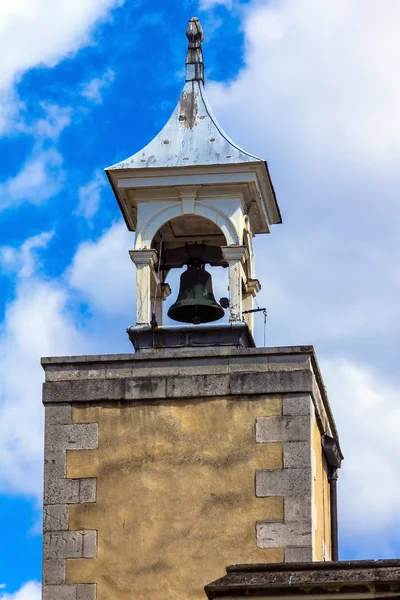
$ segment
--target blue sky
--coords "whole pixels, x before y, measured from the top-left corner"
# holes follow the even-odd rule
[[[35,600],[39,599],[42,453],[41,356],[131,351],[124,329],[134,321],[135,271],[128,255],[134,237],[127,231],[102,169],[140,150],[159,130],[173,110],[183,84],[187,19],[196,14],[201,20],[206,38],[204,45],[208,96],[215,113],[228,134],[248,151],[267,158],[285,223],[256,241],[258,275],[263,287],[258,302],[268,307],[267,345],[315,344],[346,455],[340,479],[340,534],[342,559],[399,556],[400,490],[398,433],[400,426],[400,378],[397,366],[400,328],[399,226],[400,52],[400,7],[396,0],[336,0],[249,0],[162,1],[74,0],[24,0],[0,7],[0,194],[0,518],[3,536],[0,569],[0,600]],[[256,336],[262,345],[262,326]]]

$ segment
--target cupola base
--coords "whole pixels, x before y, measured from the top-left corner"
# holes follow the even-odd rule
[[[161,351],[165,349],[180,348],[192,349],[194,351],[208,347],[222,347],[251,348],[255,347],[254,339],[246,322],[237,322],[235,323],[210,324],[170,326],[132,326],[127,329],[128,336],[134,347],[136,352],[146,352]]]

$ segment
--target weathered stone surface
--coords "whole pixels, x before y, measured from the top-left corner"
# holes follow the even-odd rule
[[[306,441],[310,440],[310,435],[311,429],[310,418],[306,416],[287,416],[285,417],[259,417],[256,421],[256,441],[261,443],[265,442],[284,441]]]
[[[294,468],[311,468],[311,447],[310,440],[302,442],[294,441],[288,441],[284,443],[283,448],[283,461],[284,467],[289,469]]]
[[[296,391],[308,391],[312,390],[313,376],[311,371],[307,369],[292,370],[276,370],[265,372],[233,372],[228,374],[214,375],[185,375],[166,377],[156,377],[150,376],[141,378],[123,379],[89,380],[50,382],[45,383],[43,389],[43,402],[69,402],[74,403],[106,400],[110,401],[159,399],[172,398],[189,398],[198,397],[198,391],[201,390],[202,397],[210,397],[232,395],[272,394]]]
[[[44,502],[46,505],[57,504],[73,504],[79,502],[79,480],[75,480],[63,478],[55,479],[49,477],[44,480]]]
[[[47,405],[45,411],[45,419],[46,425],[54,425],[71,424],[72,420],[72,408],[71,404],[63,403],[53,405]]]
[[[53,505],[45,505],[43,513],[43,532],[54,531],[61,531],[68,530],[68,504],[55,504]]]
[[[44,476],[45,482],[48,480],[53,480],[66,477],[66,455],[65,451],[56,451],[58,452],[45,451],[44,460]]]
[[[42,590],[42,600],[77,600],[77,585],[43,585]]]
[[[59,532],[49,532],[45,533],[44,538],[43,552],[46,559],[55,559],[78,558],[83,557],[83,533],[79,531],[61,531]]]
[[[299,521],[288,523],[280,523],[260,522],[256,524],[257,536],[257,546],[261,548],[296,546],[311,546],[312,542],[312,526],[311,521]]]
[[[61,585],[65,584],[65,568],[66,564],[64,559],[45,559],[43,560],[42,583],[44,585]]]
[[[400,594],[400,560],[390,560],[373,561],[301,562],[294,563],[290,561],[280,564],[252,564],[228,566],[224,577],[205,586],[205,590],[209,600],[219,597],[233,597],[238,598],[279,596],[284,597],[331,597],[339,600],[351,597],[387,597],[398,598]]]
[[[96,502],[97,482],[97,478],[88,478],[84,479],[79,479],[79,503],[92,503]]]
[[[96,600],[96,584],[80,584],[76,586],[77,590],[77,593],[76,600]]]
[[[295,393],[291,394],[283,394],[283,416],[301,416],[311,415],[313,410],[313,406],[312,399],[310,394],[297,394]]]
[[[274,471],[260,470],[256,472],[256,494],[258,497],[271,496],[309,496],[311,493],[311,474],[309,469],[285,469]]]
[[[311,357],[315,353],[312,345],[305,346],[293,346],[252,348],[244,350],[239,348],[213,347],[205,349],[197,349],[195,355],[192,348],[164,349],[162,353],[154,352],[150,355],[135,354],[133,353],[69,356],[41,357],[41,363],[45,370],[59,368],[65,365],[74,365],[78,368],[85,364],[110,363],[117,365],[122,363],[131,364],[145,363],[152,367],[155,363],[165,363],[177,359],[190,362],[203,360],[212,357],[213,361],[217,358],[228,362],[232,359],[240,361],[249,357],[252,362],[259,360],[266,362],[273,360],[282,356],[283,360],[290,354],[298,360],[303,360]]]
[[[46,426],[46,430],[45,447],[46,451],[81,450],[96,449],[98,446],[98,426],[95,422],[88,424],[53,425]]]
[[[311,499],[311,495],[306,496],[288,496],[284,498],[284,518],[285,522],[300,521],[305,521],[310,519],[312,512]]]
[[[293,562],[297,563],[302,562],[308,562],[313,560],[313,554],[311,546],[305,546],[303,547],[287,547],[285,550],[285,562]]]
[[[92,558],[96,557],[97,551],[97,531],[82,531],[83,538],[83,542],[82,553],[83,558]]]

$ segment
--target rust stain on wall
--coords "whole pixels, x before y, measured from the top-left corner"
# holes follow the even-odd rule
[[[278,416],[282,414],[282,401],[280,396],[253,397],[249,398],[123,403],[73,406],[73,421],[79,423],[97,422],[99,426],[99,449],[92,451],[67,452],[68,477],[97,477],[97,503],[70,506],[70,530],[98,529],[98,551],[96,559],[71,559],[67,561],[67,583],[97,582],[97,600],[170,599],[179,597],[204,600],[204,584],[221,576],[227,564],[254,562],[283,562],[283,549],[261,549],[256,547],[255,525],[257,520],[283,520],[283,498],[255,498],[254,479],[256,469],[282,469],[282,443],[255,444],[255,418],[262,416]]]

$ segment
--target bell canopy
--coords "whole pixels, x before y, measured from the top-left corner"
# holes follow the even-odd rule
[[[177,105],[169,120],[164,127],[152,141],[141,150],[128,158],[110,167],[106,171],[117,169],[134,169],[195,166],[206,165],[264,162],[261,159],[245,151],[230,139],[220,125],[213,114],[207,99],[204,86],[204,64],[202,48],[203,33],[199,20],[194,16],[190,21],[186,33],[189,41],[186,62],[186,81]]]

